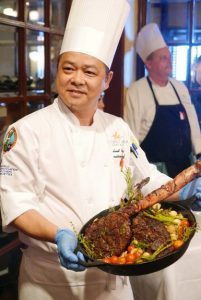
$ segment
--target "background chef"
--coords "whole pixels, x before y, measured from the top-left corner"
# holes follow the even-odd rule
[[[171,56],[168,48],[159,30],[158,26],[154,22],[144,26],[137,35],[136,42],[136,51],[143,61],[148,72],[148,76],[141,79],[131,84],[127,92],[125,106],[125,113],[124,118],[128,123],[138,139],[149,160],[155,163],[159,166],[163,163],[161,170],[167,172],[169,176],[174,177],[182,170],[191,164],[191,152],[198,156],[201,152],[201,135],[197,116],[193,105],[192,105],[188,91],[184,84],[174,79],[169,77],[172,70]]]
[[[120,118],[105,113],[97,108],[98,100],[102,92],[108,88],[113,74],[109,70],[129,9],[127,1],[123,0],[73,0],[71,9],[63,41],[56,79],[58,97],[52,105],[31,114],[13,124],[9,128],[4,141],[0,182],[1,210],[4,230],[9,231],[18,229],[20,239],[27,247],[23,252],[19,281],[19,300],[33,299],[48,300],[82,300],[103,299],[108,300],[133,299],[129,281],[123,277],[110,275],[95,268],[85,270],[78,262],[78,258],[84,259],[81,253],[76,253],[77,241],[74,229],[78,232],[87,220],[104,209],[117,204],[127,188],[122,170],[129,166],[133,172],[135,181],[138,182],[149,176],[151,180],[142,190],[146,194],[169,179],[165,174],[159,173],[153,165],[149,164],[144,153],[126,123]],[[135,146],[134,154],[130,152],[131,145]]]

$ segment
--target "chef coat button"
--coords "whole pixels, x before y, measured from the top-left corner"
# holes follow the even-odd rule
[[[90,205],[92,202],[92,198],[88,198],[87,201]]]

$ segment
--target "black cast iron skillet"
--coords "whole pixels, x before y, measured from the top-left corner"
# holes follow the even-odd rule
[[[105,272],[116,275],[129,276],[134,276],[143,275],[158,271],[169,266],[178,260],[186,251],[196,231],[193,230],[188,240],[178,249],[173,252],[152,261],[145,262],[137,264],[110,264],[95,260],[89,257],[86,253],[82,245],[79,244],[78,248],[84,255],[87,262],[79,261],[80,264],[86,267],[96,267],[100,269]],[[184,217],[187,217],[190,223],[190,226],[197,226],[196,220],[194,215],[189,208],[190,208],[195,199],[191,198],[185,201],[177,202],[161,202],[162,208],[170,208],[178,212],[182,213]],[[82,228],[80,232],[82,234],[84,234],[86,227],[96,219],[106,215],[112,210],[107,209],[101,212],[89,220]]]

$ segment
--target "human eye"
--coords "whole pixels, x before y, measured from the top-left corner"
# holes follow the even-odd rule
[[[92,77],[97,75],[95,70],[90,69],[86,69],[85,72],[86,75]]]
[[[165,62],[170,60],[170,57],[164,56],[162,56],[161,59],[161,61]]]
[[[70,65],[64,65],[63,67],[63,71],[66,73],[72,73],[74,71],[74,67]]]

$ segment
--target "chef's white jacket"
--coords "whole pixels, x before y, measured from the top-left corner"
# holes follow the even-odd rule
[[[129,125],[132,131],[140,143],[144,140],[150,129],[152,125],[155,115],[156,111],[156,107],[153,96],[152,92],[149,86],[146,77],[132,83],[128,89],[126,95],[124,111],[124,119]],[[191,136],[192,148],[195,154],[201,153],[201,134],[197,116],[194,106],[191,101],[189,93],[187,88],[183,83],[172,78],[168,79],[170,80],[176,89],[183,105],[186,111],[190,125],[191,132]],[[152,82],[152,86],[158,102],[161,105],[173,105],[179,103],[178,99],[170,83],[162,87]]]
[[[143,188],[144,195],[160,186],[170,179],[166,175],[158,172],[155,166],[149,164],[143,151],[138,147],[136,156],[130,152],[131,141],[138,144],[127,124],[120,118],[97,110],[94,116],[93,126],[80,126],[78,120],[58,98],[52,105],[31,114],[11,125],[9,129],[15,128],[17,137],[12,149],[2,154],[2,160],[0,182],[2,222],[4,230],[9,231],[13,230],[10,224],[15,218],[30,209],[35,209],[48,219],[62,228],[66,227],[72,230],[72,224],[78,232],[87,221],[96,214],[109,207],[118,204],[126,189],[126,184],[123,172],[121,171],[120,160],[124,159],[124,169],[129,166],[133,172],[134,179],[136,183],[149,176],[151,181]],[[22,242],[29,246],[27,251],[29,259],[34,256],[41,260],[48,252],[48,260],[51,256],[53,261],[57,260],[55,244],[37,240],[29,237],[20,232],[19,235]],[[68,284],[84,284],[83,273],[77,273],[66,270]],[[97,277],[88,276],[89,282],[97,282]],[[41,272],[35,271],[34,276],[41,276]],[[85,272],[95,272],[94,268]],[[59,277],[55,275],[56,282]]]

